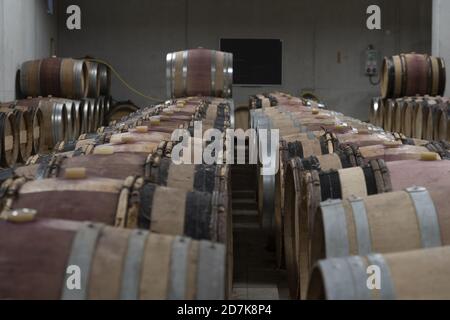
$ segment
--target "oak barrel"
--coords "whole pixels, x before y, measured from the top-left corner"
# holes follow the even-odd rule
[[[16,101],[15,108],[21,110],[28,115],[29,119],[31,119],[31,138],[32,154],[38,154],[41,150],[41,145],[43,145],[43,139],[44,135],[41,131],[44,123],[42,111],[40,107],[40,99],[35,98],[33,99],[20,100]]]
[[[433,200],[433,193],[422,187],[411,187],[404,190],[365,197],[358,197],[352,196],[343,200],[329,200],[321,203],[318,213],[316,214],[311,244],[311,266],[323,259],[351,256],[364,256],[373,253],[387,253],[449,245],[450,241],[449,227],[450,209],[447,203]],[[446,192],[450,191],[448,186]]]
[[[450,299],[450,275],[448,271],[450,264],[450,246],[384,254],[374,254],[363,257],[358,256],[354,257],[336,258],[320,261],[313,270],[307,299],[350,300],[370,300],[374,299],[389,300],[435,300],[439,299],[446,300]],[[367,269],[370,265],[380,267],[382,288],[368,291],[367,282],[368,278]]]
[[[214,198],[209,193],[193,191],[187,191],[159,186],[152,184],[144,184],[144,179],[132,176],[122,180],[116,179],[92,177],[81,179],[54,178],[31,181],[27,181],[23,178],[4,181],[3,186],[8,193],[1,198],[3,211],[25,208],[38,210],[39,217],[81,221],[94,221],[117,227],[130,228],[140,228],[160,233],[176,235],[184,235],[197,239],[204,239],[222,242],[226,242],[226,213],[219,210],[219,206],[223,205],[222,200]]]
[[[130,101],[126,101],[124,102],[119,102],[113,105],[106,116],[106,123],[110,123],[114,121],[117,121],[130,114],[137,111],[139,108],[131,102]]]
[[[232,94],[233,72],[233,57],[231,53],[216,51],[200,48],[178,52],[170,53],[166,57],[167,64],[166,68],[167,90],[168,96],[174,98],[190,96],[208,96],[229,98]]]
[[[421,95],[442,96],[444,92],[446,83],[446,72],[444,59],[424,54],[412,54],[403,54],[384,58],[382,67],[381,86],[381,94],[383,98],[395,98],[399,97]]]
[[[204,300],[225,298],[225,270],[226,254],[224,245],[203,240],[199,241],[184,237],[154,234],[143,230],[130,230],[113,228],[96,223],[41,219],[28,223],[22,224],[0,221],[0,245],[4,261],[0,273],[0,298],[4,299],[95,300],[160,300],[164,299],[187,300],[197,299]],[[70,280],[67,271],[71,265],[77,265],[81,270],[81,290],[69,290],[67,284]]]
[[[371,160],[367,166],[340,170],[336,171],[320,172],[312,171],[303,173],[301,180],[294,194],[301,194],[290,202],[291,208],[295,208],[295,211],[286,211],[286,215],[290,213],[299,217],[295,223],[290,225],[293,234],[297,236],[295,240],[298,252],[297,254],[299,266],[300,285],[302,289],[302,298],[306,293],[306,285],[309,274],[309,255],[311,234],[314,227],[314,221],[320,202],[330,199],[345,199],[351,196],[362,197],[404,189],[414,185],[420,185],[427,188],[434,195],[432,200],[436,203],[446,203],[445,186],[449,178],[450,161],[445,160],[437,161],[407,160],[403,161],[385,162],[381,160]]]
[[[19,152],[19,138],[18,131],[16,125],[16,116],[12,110],[8,108],[2,108],[0,111],[0,166],[6,168],[11,167],[16,164],[18,158]]]
[[[54,57],[40,60],[27,61],[22,64],[20,75],[20,83],[21,93],[25,96],[29,97],[45,96],[49,95],[74,99],[79,99],[85,97],[87,93],[86,78],[87,80],[87,65],[81,60],[76,60],[68,58],[58,58]]]

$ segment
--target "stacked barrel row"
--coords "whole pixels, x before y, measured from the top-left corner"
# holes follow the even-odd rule
[[[443,58],[420,54],[411,53],[387,57],[383,61],[381,80],[381,97],[372,99],[369,111],[369,121],[374,124],[383,128],[387,131],[399,132],[409,137],[430,140],[450,140],[449,107],[449,99],[443,96],[446,85],[446,70],[445,63]]]
[[[450,141],[450,99],[446,97],[417,96],[413,97],[409,97],[393,99],[389,99],[373,98],[370,109],[370,122],[378,126],[382,127],[387,131],[393,131],[400,132],[407,136],[420,139],[433,140],[443,140]]]
[[[51,152],[56,143],[62,141],[74,141],[83,133],[96,132],[97,128],[104,125],[105,114],[109,112],[111,102],[109,98],[102,97],[95,99],[88,99],[76,100],[50,97],[46,98],[39,97],[20,100],[0,104],[0,125],[1,129],[0,167],[10,167],[25,162],[31,155]]]
[[[1,171],[2,180],[0,238],[3,266],[0,271],[0,299],[222,299],[228,297],[232,272],[232,236],[229,200],[228,169],[227,165],[183,164],[177,165],[172,162],[171,151],[179,142],[171,140],[174,129],[192,129],[194,119],[201,121],[205,127],[214,127],[223,130],[229,127],[232,104],[229,100],[196,97],[170,101],[160,105],[144,108],[112,122],[110,126],[99,129],[97,133],[83,135],[73,143],[60,142],[53,154],[33,156],[27,162],[27,166]],[[81,275],[80,286],[74,289],[73,284],[77,271]]]
[[[98,63],[93,60],[51,57],[51,58],[23,62],[20,72],[20,92],[23,97],[51,96],[70,99],[95,98],[110,95],[111,77],[109,67],[102,63]]]
[[[450,213],[448,204],[450,163],[449,158],[450,145],[444,142],[430,142],[387,132],[374,126],[329,110],[321,110],[311,107],[284,93],[277,106],[252,111],[252,127],[278,129],[280,137],[279,163],[280,169],[275,177],[265,176],[261,179],[259,199],[264,205],[260,207],[264,215],[271,215],[270,210],[264,210],[269,202],[275,213],[262,221],[274,221],[278,265],[287,269],[289,289],[292,298],[331,299],[407,299],[450,298],[449,276],[446,271],[450,265],[450,255],[447,225]],[[373,265],[379,267],[382,287],[368,285],[368,267]]]

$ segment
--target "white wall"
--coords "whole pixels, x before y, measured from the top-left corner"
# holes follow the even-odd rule
[[[47,12],[47,1],[43,0],[0,0],[0,101],[15,100],[15,84],[16,72],[20,67],[21,63],[27,60],[46,57],[50,55],[50,39],[53,38],[56,42],[57,30],[57,18],[56,13],[50,16]]]
[[[446,69],[447,73],[446,96],[450,94],[450,26],[450,1],[446,0],[433,0],[433,14],[432,37],[432,49],[433,55],[439,56],[444,58],[448,67]]]
[[[206,48],[219,49],[219,40],[224,37],[253,38],[279,38],[283,40],[283,85],[275,87],[234,87],[234,98],[239,104],[247,103],[248,95],[264,91],[283,90],[298,94],[302,90],[313,90],[333,107],[351,115],[367,119],[369,99],[379,94],[379,87],[370,85],[363,69],[364,53],[368,45],[372,44],[385,56],[407,51],[431,52],[431,0],[257,0],[129,0],[125,2],[117,0],[60,0],[59,21],[59,54],[66,56],[80,56],[88,54],[109,60],[127,80],[143,91],[165,98],[165,56],[168,52],[201,46]],[[80,5],[82,12],[82,31],[70,31],[65,28],[65,7],[75,3]],[[382,11],[382,31],[370,31],[366,29],[366,7],[371,4],[380,4]],[[117,82],[113,80],[113,95],[119,99],[131,99],[140,104],[148,103],[126,89]],[[342,57],[341,62],[337,62],[338,51]]]

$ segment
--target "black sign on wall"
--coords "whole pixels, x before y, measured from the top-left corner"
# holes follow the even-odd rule
[[[282,85],[282,41],[279,39],[221,39],[220,43],[221,51],[233,53],[233,83],[239,85]]]

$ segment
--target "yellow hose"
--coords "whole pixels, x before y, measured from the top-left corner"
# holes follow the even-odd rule
[[[157,98],[147,95],[139,91],[131,86],[127,81],[123,79],[117,71],[107,62],[100,59],[92,59],[88,58],[90,59],[83,59],[85,60],[100,63],[106,65],[115,75],[129,90],[138,95],[142,97],[151,101],[156,101],[158,102],[165,101],[165,99]]]

